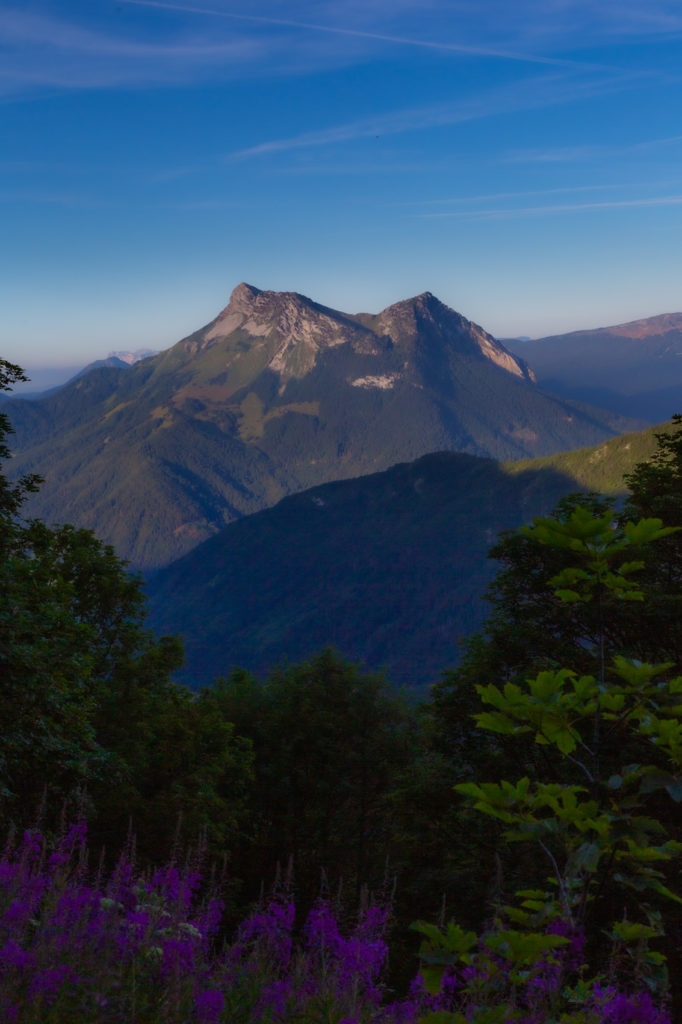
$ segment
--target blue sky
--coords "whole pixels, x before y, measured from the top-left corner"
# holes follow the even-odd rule
[[[682,310],[682,3],[678,0],[325,0],[9,0],[0,11],[0,356],[28,366],[84,363],[113,349],[164,348],[214,317],[241,279],[264,289],[296,290],[346,312],[375,311],[426,289],[497,336],[550,334]]]

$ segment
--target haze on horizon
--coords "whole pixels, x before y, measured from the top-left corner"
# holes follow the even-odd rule
[[[2,222],[0,356],[28,366],[81,365],[114,349],[165,348],[216,315],[240,280],[264,289],[294,290],[345,312],[374,311],[427,290],[498,337],[548,334],[618,323],[682,309],[678,271],[682,220],[682,11],[677,0],[518,0],[448,0],[260,0],[110,0],[94,5],[75,0],[16,0],[0,12],[2,140],[0,192]]]

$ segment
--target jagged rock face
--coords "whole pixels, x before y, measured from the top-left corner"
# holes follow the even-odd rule
[[[46,518],[91,527],[138,567],[154,567],[170,561],[236,518],[274,504],[287,494],[326,482],[372,473],[434,451],[451,450],[499,458],[533,456],[596,443],[634,426],[632,421],[582,410],[539,391],[525,364],[483,330],[426,293],[391,306],[377,314],[345,314],[293,292],[277,293],[239,284],[225,309],[210,323],[161,354],[127,367],[88,374],[46,400],[13,404],[15,472],[38,472],[47,479],[29,512]]]
[[[521,379],[532,381],[533,376],[523,361],[513,355],[484,330],[447,307],[429,292],[390,306],[377,315],[344,313],[324,307],[297,293],[262,291],[244,282],[234,289],[228,305],[204,331],[181,343],[191,355],[219,344],[230,346],[230,339],[237,335],[251,338],[250,359],[259,349],[262,353],[261,369],[268,369],[278,374],[283,382],[290,378],[301,378],[313,370],[321,353],[340,345],[348,345],[357,354],[374,355],[380,360],[394,346],[408,359],[422,350],[450,348],[461,353],[476,354]],[[376,373],[365,375],[362,386],[369,387],[375,378],[380,388],[388,387],[387,380],[397,381],[396,374],[385,374],[379,366]],[[227,364],[240,358],[241,353],[235,352]]]
[[[248,356],[251,362],[259,355],[258,367],[260,371],[268,369],[278,374],[283,382],[290,378],[302,378],[314,368],[320,352],[346,343],[360,350],[370,350],[373,346],[372,333],[353,323],[342,314],[313,303],[310,299],[293,292],[280,293],[260,290],[243,282],[234,289],[228,305],[205,330],[181,343],[190,355],[221,344],[225,350],[227,367],[243,358],[246,351],[245,338],[249,339]]]
[[[428,291],[412,299],[398,303],[387,308],[376,318],[379,330],[392,338],[410,342],[414,345],[428,343],[451,348],[462,353],[477,354],[504,370],[522,379],[534,382],[534,376],[522,359],[515,356],[483,329],[448,307]]]

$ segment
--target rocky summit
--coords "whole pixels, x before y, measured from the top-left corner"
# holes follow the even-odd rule
[[[7,406],[15,431],[13,469],[40,473],[46,480],[29,511],[46,519],[91,527],[140,569],[165,565],[240,516],[271,506],[286,495],[321,483],[375,472],[443,449],[507,459],[547,454],[596,443],[638,425],[624,417],[576,404],[541,391],[526,364],[483,330],[427,292],[374,314],[338,312],[293,292],[278,293],[240,284],[216,319],[162,353],[124,368],[104,367],[86,374],[37,402],[14,400]]]
[[[381,373],[369,374],[362,378],[344,381],[351,386],[389,388],[403,377],[416,380],[414,360],[419,354],[445,347],[485,359],[521,379],[535,380],[524,361],[515,356],[486,332],[443,304],[429,292],[391,306],[377,315],[364,314],[350,315],[320,305],[297,293],[261,291],[243,282],[235,288],[227,306],[208,326],[180,343],[179,348],[194,358],[218,347],[225,359],[225,371],[248,363],[250,373],[270,371],[279,377],[279,393],[285,391],[288,380],[303,378],[313,370],[327,351],[343,345],[354,355],[374,360],[380,367],[390,352],[404,357],[403,375],[396,371],[390,378]],[[237,372],[235,384],[242,383]]]

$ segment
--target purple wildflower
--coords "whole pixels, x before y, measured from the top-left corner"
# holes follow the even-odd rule
[[[44,840],[42,834],[35,830],[28,830],[24,832],[23,841],[21,848],[21,858],[27,862],[35,861],[39,860],[42,853],[43,845]]]
[[[337,922],[328,903],[321,900],[310,912],[305,927],[306,944],[309,949],[321,955],[328,953],[339,956],[343,953],[344,941],[340,934]]]
[[[295,916],[295,908],[292,900],[273,899],[264,909],[257,911],[246,920],[239,930],[237,948],[241,951],[242,946],[252,947],[257,944],[265,947],[282,968],[286,967],[290,962],[293,944],[291,935]]]
[[[626,994],[618,992],[611,987],[604,989],[597,986],[594,993],[597,998],[597,1006],[601,1015],[601,1024],[671,1024],[671,1019],[667,1011],[654,1004],[649,993]]]
[[[77,984],[79,979],[75,972],[69,965],[63,964],[39,971],[34,975],[29,986],[29,998],[41,998],[50,1005],[56,1001],[63,986],[71,984]]]
[[[87,827],[85,821],[80,821],[70,825],[65,835],[61,838],[57,847],[50,856],[48,863],[48,867],[49,871],[53,871],[57,868],[68,864],[76,850],[83,848],[87,835]]]
[[[265,1012],[267,1020],[278,1021],[285,1021],[287,1017],[288,1005],[293,992],[292,978],[285,978],[272,982],[264,987],[256,1008],[257,1013]]]
[[[211,989],[198,992],[195,997],[195,1006],[197,1021],[201,1024],[215,1024],[219,1019],[224,1008],[225,1002],[224,997],[221,991],[217,989]]]
[[[23,949],[14,940],[8,940],[0,950],[0,962],[3,972],[7,971],[12,968],[20,972],[32,968],[35,962],[35,957],[31,952]]]
[[[193,900],[201,884],[202,876],[197,872],[189,872],[182,874],[174,863],[155,872],[151,880],[151,887],[162,895],[171,903],[186,911],[190,909]]]
[[[178,939],[172,938],[165,941],[162,948],[161,974],[164,979],[170,975],[181,976],[192,973],[195,967],[194,944],[186,939]]]

